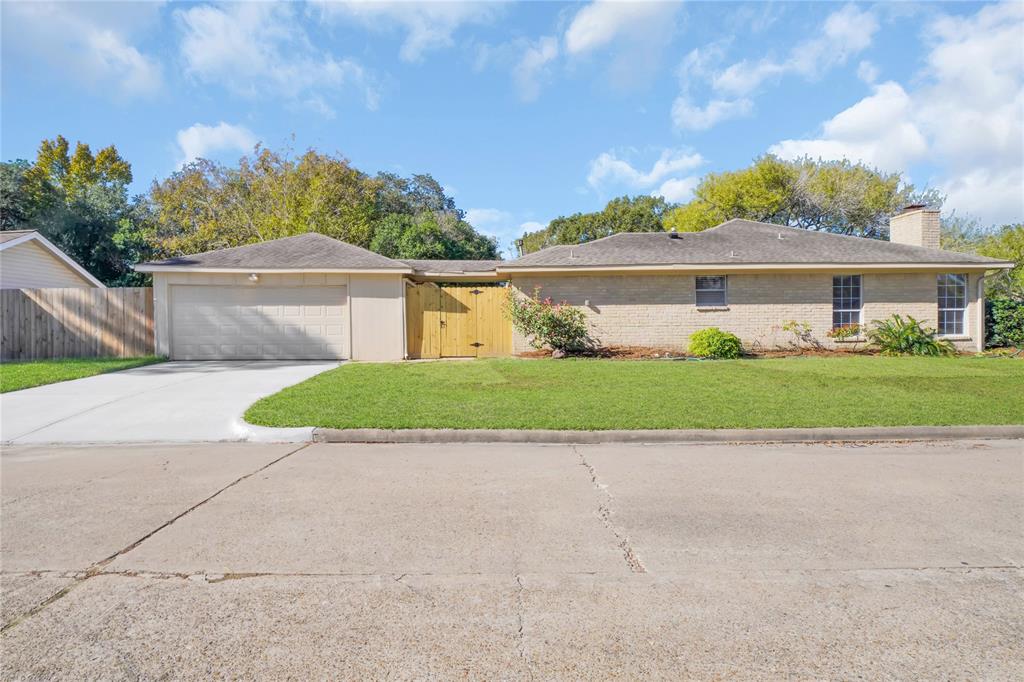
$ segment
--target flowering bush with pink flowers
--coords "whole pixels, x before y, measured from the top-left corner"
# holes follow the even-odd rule
[[[576,353],[591,349],[596,345],[596,340],[591,337],[584,312],[578,308],[569,305],[564,301],[555,304],[550,298],[540,299],[540,287],[535,288],[532,296],[528,296],[509,286],[505,309],[515,329],[526,337],[533,348],[540,349],[546,347],[568,353]]]

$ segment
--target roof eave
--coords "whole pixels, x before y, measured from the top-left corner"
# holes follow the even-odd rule
[[[776,270],[781,271],[848,270],[921,270],[928,271],[956,269],[976,270],[1009,269],[1016,266],[1014,262],[998,261],[982,263],[969,261],[918,263],[898,262],[887,263],[853,262],[849,263],[829,262],[799,263],[723,263],[719,262],[676,264],[649,264],[607,265],[505,266],[497,268],[497,274],[568,272],[580,272],[653,271],[657,272],[672,271],[678,272],[715,270],[724,271]]]
[[[322,268],[318,267],[302,268],[239,267],[233,268],[196,266],[148,264],[143,263],[134,266],[134,271],[146,273],[175,272],[205,273],[212,274],[246,274],[250,273],[267,274],[290,274],[313,273],[336,274],[414,274],[412,268]]]

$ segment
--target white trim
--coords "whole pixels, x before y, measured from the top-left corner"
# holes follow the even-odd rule
[[[396,275],[413,274],[413,270],[397,268],[389,269],[324,268],[267,268],[263,267],[251,268],[219,268],[167,265],[156,265],[140,264],[133,267],[138,272],[160,272],[242,274],[252,273],[267,274],[292,274],[313,273],[336,274],[392,274]]]
[[[33,231],[20,237],[1,243],[0,244],[0,251],[31,241],[37,241],[55,256],[69,267],[77,274],[97,288],[108,288],[84,268],[65,253],[53,244],[38,232]]]
[[[511,274],[556,273],[572,274],[582,272],[618,272],[654,271],[699,272],[712,274],[736,271],[809,271],[848,272],[855,274],[864,270],[898,271],[902,270],[948,272],[953,268],[962,271],[981,271],[993,269],[1010,269],[1016,265],[1011,262],[981,263],[960,262],[936,263],[822,263],[752,263],[746,264],[710,263],[688,264],[635,265],[581,266],[525,266],[497,267],[498,274]]]

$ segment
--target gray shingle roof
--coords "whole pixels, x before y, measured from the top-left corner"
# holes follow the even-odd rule
[[[315,269],[362,270],[391,269],[406,271],[410,268],[406,263],[388,258],[359,247],[351,245],[318,233],[307,233],[299,235],[243,246],[223,249],[147,263],[142,266],[169,266],[238,269]]]
[[[502,265],[501,270],[530,267],[566,267],[695,264],[776,264],[841,263],[860,264],[912,263],[918,264],[971,263],[983,264],[1001,262],[992,258],[858,237],[846,236],[738,219],[734,219],[703,232],[681,233],[674,240],[669,233],[620,233],[584,244],[551,246]]]
[[[462,274],[468,272],[493,272],[497,266],[504,263],[504,261],[492,260],[442,260],[413,259],[401,261],[412,267],[417,272],[436,272],[456,274]]]

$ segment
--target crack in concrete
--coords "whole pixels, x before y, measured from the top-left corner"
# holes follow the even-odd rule
[[[403,573],[394,578],[394,580],[417,596],[425,600],[433,607],[437,606],[436,602],[431,598],[403,580],[410,574],[406,573]]]
[[[516,592],[516,618],[517,622],[516,635],[516,645],[518,656],[526,667],[527,674],[530,680],[534,679],[533,671],[530,662],[529,656],[526,647],[525,624],[524,616],[525,612],[524,587],[521,574],[515,574],[514,577],[517,587]]]
[[[646,568],[633,548],[627,535],[612,520],[613,511],[612,507],[613,499],[607,485],[601,482],[594,467],[589,463],[576,445],[570,445],[571,449],[576,455],[581,466],[585,468],[589,475],[593,487],[602,497],[598,507],[598,515],[604,525],[613,535],[617,541],[618,547],[622,550],[625,562],[633,573],[647,573]]]
[[[253,471],[238,478],[164,523],[137,540],[106,558],[95,563],[86,569],[83,576],[70,585],[52,595],[36,606],[0,627],[0,634],[6,632],[20,623],[42,611],[50,605],[64,597],[74,589],[91,578],[102,574],[103,569],[119,557],[133,550],[148,539],[176,522],[239,483],[263,471],[296,453],[308,447],[311,443],[303,444]]]

